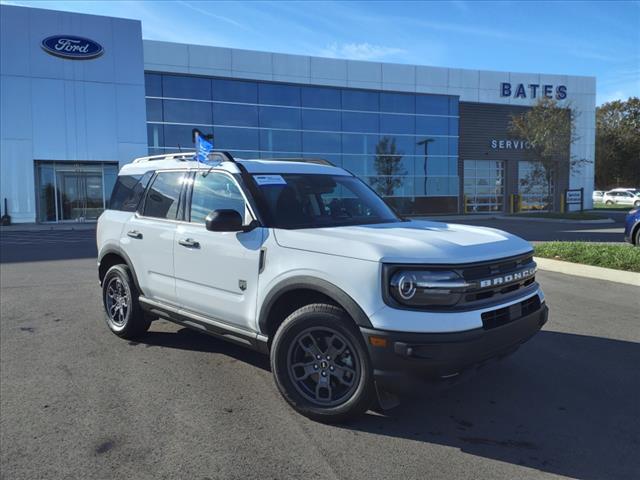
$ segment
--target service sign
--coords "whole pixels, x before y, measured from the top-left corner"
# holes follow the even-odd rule
[[[49,54],[65,58],[78,60],[95,58],[103,54],[104,50],[100,44],[92,40],[82,37],[71,35],[56,35],[45,38],[42,42],[41,46]]]
[[[565,198],[566,204],[582,204],[583,189],[570,189],[565,191]]]

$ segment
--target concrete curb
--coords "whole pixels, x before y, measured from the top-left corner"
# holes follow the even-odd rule
[[[534,257],[539,269],[542,270],[560,273],[582,277],[608,281],[640,287],[640,273],[631,272],[601,267],[586,265],[551,259],[538,257]]]
[[[603,224],[616,223],[614,219],[610,218],[590,220],[561,219],[551,218],[546,218],[519,216],[497,216],[492,218],[500,220],[515,221],[538,222],[556,223],[575,224]]]
[[[584,220],[562,219],[519,216],[515,216],[488,214],[479,214],[476,215],[437,216],[437,215],[426,217],[427,216],[412,217],[408,217],[417,220],[424,220],[446,222],[454,222],[459,220],[468,221],[496,220],[550,223],[579,224],[604,224],[617,223],[613,218],[607,218],[592,220]]]
[[[81,223],[75,224],[16,224],[8,226],[4,226],[0,227],[0,235],[2,234],[16,232],[31,232],[54,231],[87,231],[96,229],[96,223],[88,224],[90,223]]]

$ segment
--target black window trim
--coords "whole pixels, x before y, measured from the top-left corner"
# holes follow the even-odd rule
[[[181,172],[188,175],[190,171],[189,169],[179,168],[173,168],[175,169],[157,170],[155,171],[146,188],[143,197],[135,214],[136,218],[157,221],[161,221],[173,223],[188,223],[178,219],[178,214],[175,219],[154,217],[144,215],[144,211],[151,186],[152,186],[160,173]],[[181,202],[183,198],[183,193],[186,188],[184,182],[180,192],[177,213],[180,214]]]

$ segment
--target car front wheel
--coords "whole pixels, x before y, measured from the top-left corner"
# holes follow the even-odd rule
[[[371,363],[362,336],[347,313],[339,307],[326,304],[312,304],[298,309],[283,322],[275,334],[271,351],[271,365],[277,387],[289,404],[298,412],[312,419],[324,422],[340,422],[365,412],[371,404],[373,397],[373,380]]]

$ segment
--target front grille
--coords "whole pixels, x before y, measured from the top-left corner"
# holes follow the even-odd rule
[[[481,316],[483,324],[483,328],[486,330],[496,328],[533,313],[540,309],[541,305],[540,299],[538,295],[535,295],[521,302],[499,309],[483,313]]]
[[[476,283],[480,280],[488,279],[496,276],[507,275],[529,268],[535,268],[535,263],[533,260],[533,255],[529,254],[515,259],[511,259],[504,261],[499,260],[493,263],[484,263],[480,265],[466,267],[458,271],[468,283]],[[464,299],[464,304],[470,304],[483,301],[498,300],[502,296],[507,295],[532,285],[535,281],[535,275],[521,280],[516,280],[503,284],[486,287],[478,287],[471,290],[466,293]]]

